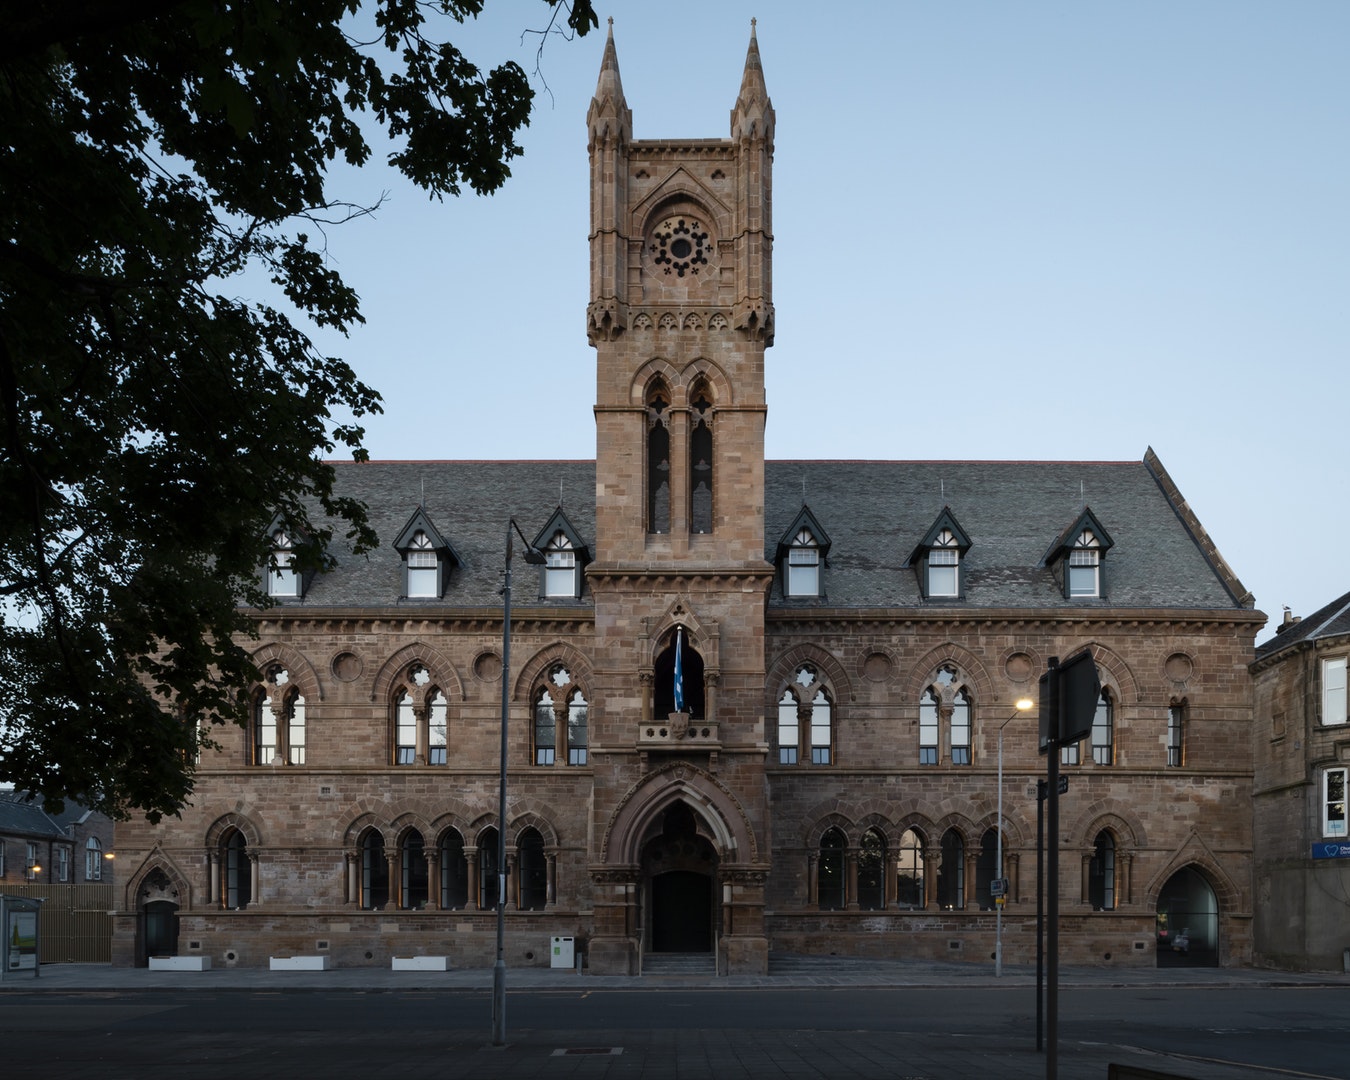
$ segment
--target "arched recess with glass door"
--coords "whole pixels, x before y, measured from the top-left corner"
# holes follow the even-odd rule
[[[1156,910],[1157,963],[1158,967],[1181,966],[1219,966],[1219,935],[1220,905],[1216,892],[1207,875],[1198,866],[1190,865],[1182,868],[1170,876],[1159,893]]]

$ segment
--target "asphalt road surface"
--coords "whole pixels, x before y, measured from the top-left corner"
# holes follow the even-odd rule
[[[508,992],[505,1047],[491,1047],[491,993],[481,991],[165,990],[64,992],[0,998],[0,1048],[7,1075],[55,1080],[173,1075],[188,1080],[255,1078],[504,1077],[802,1078],[876,1077],[891,1080],[1045,1077],[1045,1055],[1035,1052],[1034,998],[1021,988],[876,989],[822,987],[742,990],[576,989]],[[1350,987],[1138,989],[1102,987],[1063,994],[1060,1003],[1059,1078],[1105,1078],[1108,1060],[1201,1080],[1248,1078],[1350,1080]]]

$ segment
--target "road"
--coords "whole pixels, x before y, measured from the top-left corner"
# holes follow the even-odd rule
[[[793,987],[784,989],[596,990],[517,991],[508,994],[506,1048],[491,1048],[490,993],[476,990],[92,991],[4,997],[0,1002],[0,1046],[13,1074],[53,1079],[144,1077],[151,1067],[194,1080],[252,1077],[532,1077],[750,1077],[873,1077],[894,1080],[1045,1076],[1044,1055],[1035,1054],[1034,999],[1024,989],[976,987],[958,989]],[[1137,988],[1078,988],[1060,1000],[1059,1077],[1105,1077],[1107,1060],[1196,1078],[1350,1078],[1350,987]]]

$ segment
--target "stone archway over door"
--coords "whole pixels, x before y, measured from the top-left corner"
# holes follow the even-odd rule
[[[1216,894],[1209,882],[1197,868],[1190,866],[1177,871],[1167,882],[1159,894],[1157,910],[1157,963],[1158,967],[1179,966],[1219,966],[1218,922],[1219,910]]]
[[[646,947],[653,953],[711,953],[715,945],[715,885],[718,860],[712,844],[698,832],[694,814],[684,801],[675,801],[662,814],[660,831],[644,845],[641,863],[645,892],[648,898]]]

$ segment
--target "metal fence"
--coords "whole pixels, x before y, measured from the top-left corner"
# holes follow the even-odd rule
[[[40,956],[42,963],[111,963],[112,918],[110,913],[114,904],[114,886],[110,884],[6,884],[2,890],[10,895],[43,900],[39,922]]]

